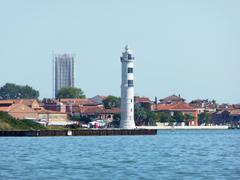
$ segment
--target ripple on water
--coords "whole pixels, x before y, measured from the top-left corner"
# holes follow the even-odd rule
[[[157,136],[117,136],[95,137],[42,137],[10,138],[4,137],[0,139],[1,146],[0,151],[0,179],[103,179],[240,179],[240,153],[239,149],[240,139],[240,131],[229,130],[215,131],[196,131],[159,131]]]

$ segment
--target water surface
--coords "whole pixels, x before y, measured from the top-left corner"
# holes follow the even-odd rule
[[[240,130],[174,130],[172,131],[162,130],[155,136],[105,136],[75,137],[1,137],[0,142],[1,146],[0,151],[0,179],[190,179],[219,179],[240,179]]]

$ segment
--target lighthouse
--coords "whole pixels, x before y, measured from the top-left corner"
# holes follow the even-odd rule
[[[134,115],[134,82],[133,84],[134,76],[133,72],[134,62],[134,58],[131,51],[126,44],[125,49],[125,50],[120,58],[121,62],[122,73],[121,90],[121,115],[120,128],[128,129],[132,129],[135,128]]]

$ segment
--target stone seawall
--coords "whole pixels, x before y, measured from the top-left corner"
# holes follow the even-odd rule
[[[123,135],[155,135],[157,134],[157,130],[155,129],[88,129],[84,130],[51,130],[31,131],[0,131],[0,136],[45,136],[104,136]]]

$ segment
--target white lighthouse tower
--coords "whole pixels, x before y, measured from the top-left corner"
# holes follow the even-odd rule
[[[134,62],[134,58],[131,51],[126,44],[125,49],[126,50],[122,53],[122,57],[120,58],[122,65],[122,73],[121,92],[121,115],[120,128],[131,129],[135,128],[134,115],[134,86],[133,82],[134,76],[133,72]]]

